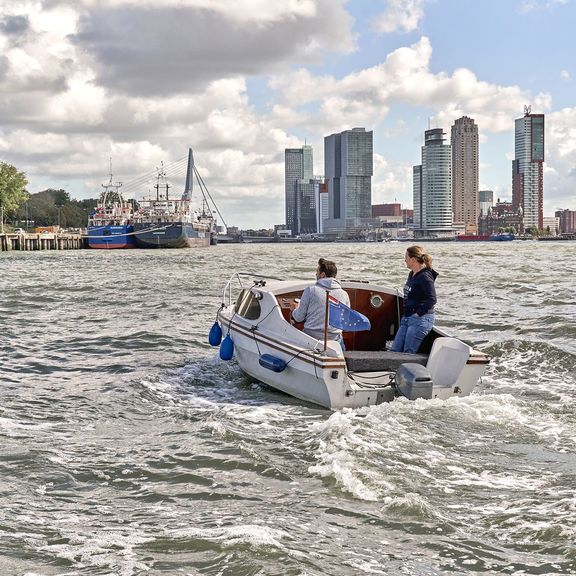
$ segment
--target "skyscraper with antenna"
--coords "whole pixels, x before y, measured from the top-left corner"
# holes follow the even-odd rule
[[[531,106],[524,106],[524,117],[515,120],[515,158],[512,163],[512,199],[513,207],[522,210],[524,228],[533,227],[543,230],[543,173],[545,133],[545,123],[544,114],[531,114]]]

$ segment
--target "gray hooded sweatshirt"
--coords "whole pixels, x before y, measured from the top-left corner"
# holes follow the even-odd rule
[[[347,293],[340,287],[340,283],[334,278],[323,278],[318,280],[315,285],[307,287],[304,291],[299,306],[292,313],[293,319],[297,322],[304,322],[304,332],[309,335],[319,340],[324,339],[324,331],[327,290],[334,297],[347,306],[350,306],[350,301]],[[334,340],[339,338],[342,331],[333,327],[328,324],[328,339]]]

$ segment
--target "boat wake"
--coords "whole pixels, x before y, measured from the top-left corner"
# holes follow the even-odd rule
[[[506,394],[549,402],[552,400],[561,404],[571,402],[576,398],[576,354],[542,341],[515,340],[493,344],[485,350],[492,358],[492,363],[482,381],[481,391],[499,394]]]

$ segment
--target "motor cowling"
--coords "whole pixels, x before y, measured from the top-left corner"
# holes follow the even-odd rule
[[[428,399],[432,399],[433,387],[433,380],[426,367],[415,363],[405,363],[400,365],[395,376],[395,385],[398,395],[403,396],[411,400],[415,400],[419,398]]]

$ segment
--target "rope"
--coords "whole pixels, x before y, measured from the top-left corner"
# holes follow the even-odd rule
[[[395,374],[390,374],[388,382],[381,384],[372,383],[359,380],[355,378],[356,373],[348,372],[348,377],[356,384],[361,388],[384,388],[395,385]],[[369,379],[374,379],[380,377],[373,376],[375,377],[364,376],[364,378]]]

